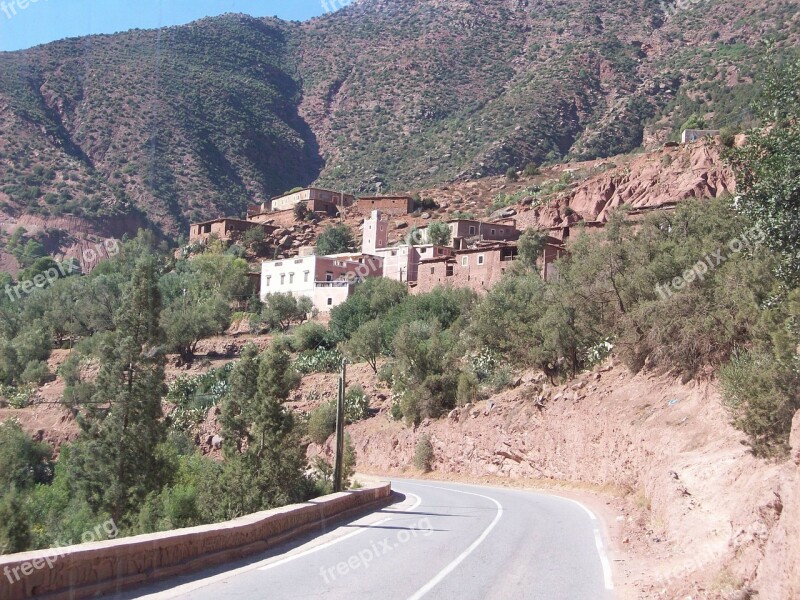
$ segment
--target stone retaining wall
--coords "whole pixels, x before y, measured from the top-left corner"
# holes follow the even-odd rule
[[[24,600],[30,598],[49,600],[78,600],[121,590],[222,564],[264,551],[278,544],[312,531],[327,529],[335,520],[390,503],[391,489],[389,483],[374,487],[331,495],[304,503],[255,514],[224,523],[74,546],[56,551],[46,550],[0,557],[0,599],[5,600]],[[15,568],[21,579],[16,582]]]

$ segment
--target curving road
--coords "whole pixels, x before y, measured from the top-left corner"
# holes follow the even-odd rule
[[[555,600],[601,600],[613,598],[610,568],[603,546],[599,522],[590,511],[574,501],[548,495],[505,489],[423,481],[392,480],[392,488],[406,499],[355,521],[349,522],[322,536],[272,550],[269,555],[209,572],[203,572],[113,597],[119,599],[264,600],[268,599],[415,600],[423,599],[496,600],[530,599]]]

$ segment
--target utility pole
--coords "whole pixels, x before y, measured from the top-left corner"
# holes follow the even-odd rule
[[[345,402],[346,378],[346,360],[343,360],[339,384],[339,393],[337,407],[336,432],[336,450],[334,468],[334,492],[341,492],[343,488],[344,450]]]

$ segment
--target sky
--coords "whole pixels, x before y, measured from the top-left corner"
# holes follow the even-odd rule
[[[349,4],[348,0],[0,0],[0,51],[18,50],[63,38],[124,31],[135,28],[146,29],[183,24],[205,17],[231,12],[250,14],[257,17],[276,16],[286,20],[305,20],[322,14],[335,7]]]

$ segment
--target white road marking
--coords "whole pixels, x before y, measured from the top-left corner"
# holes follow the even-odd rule
[[[407,600],[418,600],[422,598],[440,583],[479,546],[488,536],[500,520],[503,514],[503,507],[498,501],[490,497],[480,494],[442,487],[416,484],[421,487],[425,487],[463,494],[475,496],[489,500],[497,506],[497,513],[494,519],[491,523],[484,531],[479,538],[474,541],[470,546],[414,594]]]
[[[369,527],[379,525],[391,520],[394,517],[388,517],[368,525],[356,531],[330,541],[295,554],[291,554],[284,558],[268,564],[259,568],[262,571],[266,571],[278,566],[288,563],[299,558],[301,558],[332,546],[340,542],[351,538],[368,530]],[[420,497],[414,494],[407,494],[407,496],[412,496],[416,498],[416,502],[406,510],[413,511],[420,505],[422,501]],[[396,512],[397,508],[393,510],[387,510],[387,512]]]
[[[593,529],[595,538],[595,542],[601,563],[604,579],[605,588],[610,591],[614,589],[612,572],[609,559],[605,550],[602,533],[599,527],[595,526]],[[569,501],[583,509],[594,523],[599,523],[599,520],[591,510],[581,503],[570,498],[562,498]]]
[[[378,521],[368,523],[358,530],[336,538],[322,544],[277,560],[273,557],[252,565],[230,571],[211,577],[181,585],[171,589],[156,593],[140,596],[140,600],[169,600],[185,596],[198,589],[229,580],[245,573],[257,570],[266,571],[276,566],[284,564],[313,553],[355,536],[366,531],[372,526],[380,525],[396,517],[388,517]],[[421,504],[422,499],[415,494],[408,493],[404,495],[413,497],[417,500],[407,509],[402,504],[392,509],[387,509],[386,512],[397,512],[401,510],[413,511]],[[344,526],[328,533],[330,535],[344,528]],[[312,540],[305,545],[312,544],[317,540]]]

